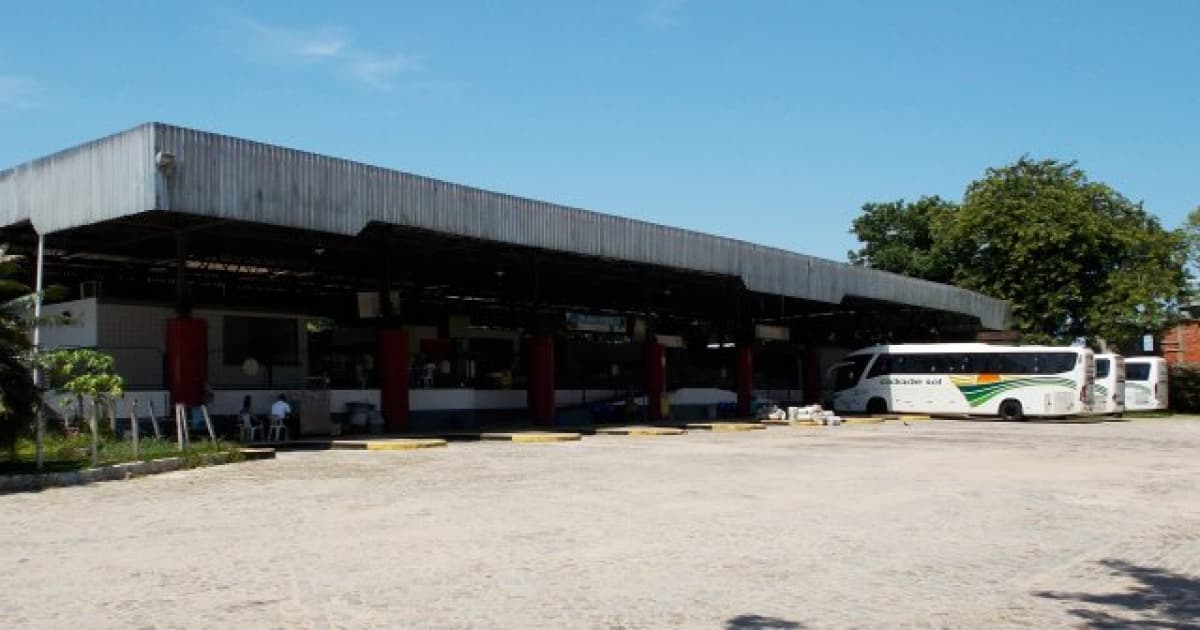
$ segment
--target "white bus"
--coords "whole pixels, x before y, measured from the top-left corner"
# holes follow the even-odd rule
[[[834,385],[833,406],[838,411],[876,413],[899,412],[986,415],[1015,420],[1030,416],[1070,416],[1090,413],[1095,373],[1093,352],[1086,348],[1039,346],[1003,346],[978,343],[916,344],[874,346],[850,353],[842,362],[832,367]]]
[[[1092,412],[1096,414],[1104,414],[1119,415],[1125,411],[1125,360],[1120,354],[1095,354],[1095,382],[1092,406]]]
[[[1165,359],[1158,357],[1127,357],[1125,363],[1125,403],[1127,411],[1164,410],[1168,408],[1168,371]]]

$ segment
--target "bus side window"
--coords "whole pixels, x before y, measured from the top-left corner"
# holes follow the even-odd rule
[[[953,371],[953,357],[946,355],[936,355],[936,360],[937,368],[936,373],[947,373]]]
[[[1057,373],[1068,372],[1072,370],[1081,358],[1081,354],[1060,352],[1058,353],[1050,353],[1043,355],[1043,361],[1041,368],[1044,373]]]
[[[1037,373],[1037,355],[1017,355],[1020,368],[1021,368],[1021,373],[1026,374],[1032,374]]]
[[[1002,359],[1002,372],[1012,374],[1030,374],[1034,372],[1033,355],[1017,353],[1005,353],[1001,355]]]
[[[993,354],[975,354],[968,355],[964,364],[964,372],[976,374],[983,373],[992,373],[997,372],[996,362]]]
[[[974,355],[963,355],[959,356],[952,356],[948,362],[948,373],[970,373],[973,371]]]
[[[997,353],[990,356],[994,373],[1009,373],[1011,367],[1007,358],[1008,354]]]
[[[923,357],[925,360],[923,367],[923,372],[930,374],[944,372],[944,361],[941,355],[930,354]]]
[[[882,354],[877,357],[868,374],[867,373],[867,378],[873,378],[879,376],[883,376],[891,374],[891,356],[886,354]]]
[[[941,371],[947,373],[955,373],[958,369],[958,360],[956,357],[949,355],[941,355],[940,357]]]
[[[927,355],[912,354],[908,356],[905,362],[905,368],[904,373],[909,374],[921,374],[927,372],[929,364]]]

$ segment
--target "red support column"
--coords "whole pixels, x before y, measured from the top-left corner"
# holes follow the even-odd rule
[[[381,412],[385,419],[386,427],[389,432],[401,432],[408,428],[410,416],[409,393],[409,332],[402,328],[381,328],[377,334],[377,362],[381,400]]]
[[[739,344],[736,350],[736,366],[735,377],[737,396],[737,414],[743,417],[750,416],[752,412],[753,382],[753,345],[748,344]]]
[[[807,404],[825,404],[822,400],[822,379],[820,359],[820,354],[814,349],[806,349],[804,353],[804,402]]]
[[[166,378],[172,404],[198,405],[203,403],[207,376],[207,323],[202,319],[190,317],[181,317],[168,320],[167,325],[166,355],[167,361]]]
[[[527,398],[528,409],[532,422],[542,426],[552,426],[555,420],[554,341],[552,335],[536,335],[530,339],[530,373],[528,381]]]
[[[666,384],[666,360],[664,346],[656,342],[647,342],[645,348],[645,386],[647,398],[647,420],[662,420],[664,416],[664,400]]]

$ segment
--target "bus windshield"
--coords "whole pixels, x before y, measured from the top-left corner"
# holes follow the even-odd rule
[[[1109,375],[1111,362],[1109,359],[1097,359],[1095,362],[1096,374],[1096,378],[1105,378]]]
[[[1147,363],[1126,363],[1126,381],[1149,381],[1151,365]]]
[[[867,364],[870,360],[872,355],[858,355],[847,358],[845,363],[838,366],[835,371],[835,378],[834,387],[836,391],[841,391],[855,386],[861,378]]]

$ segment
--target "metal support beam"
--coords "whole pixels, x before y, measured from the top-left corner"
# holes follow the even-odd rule
[[[391,292],[393,284],[393,256],[392,251],[394,243],[390,232],[385,232],[382,239],[382,250],[380,271],[378,277],[378,292],[381,318],[387,321],[393,320],[395,315],[391,299]]]
[[[32,339],[35,361],[40,359],[40,323],[42,312],[44,272],[44,260],[45,238],[44,234],[38,234],[35,276],[34,319]],[[41,403],[39,400],[35,421],[35,468],[40,471],[43,467],[44,459],[44,446],[45,418]],[[33,383],[40,397],[41,392],[42,378],[40,366],[35,362],[32,374]]]
[[[176,312],[181,317],[186,317],[190,315],[192,306],[187,270],[187,232],[180,230],[175,233],[176,247]]]

